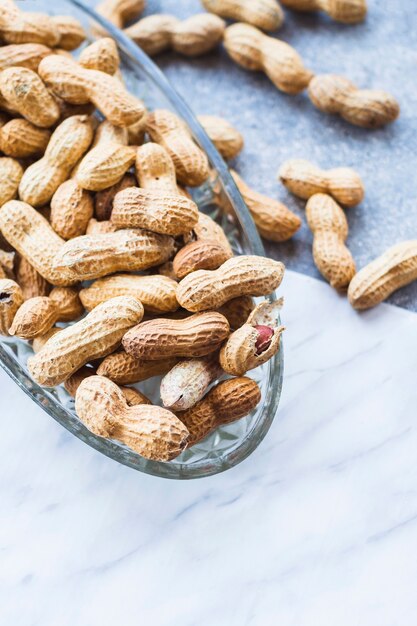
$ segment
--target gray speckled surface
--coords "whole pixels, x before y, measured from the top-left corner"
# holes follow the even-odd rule
[[[355,26],[344,26],[331,21],[323,14],[297,14],[286,10],[286,23],[276,35],[295,47],[301,54],[307,66],[317,73],[330,72],[342,74],[356,82],[359,86],[381,88],[394,93],[401,105],[401,117],[392,125],[378,131],[368,131],[354,127],[333,116],[327,116],[314,109],[305,95],[294,97],[281,94],[264,75],[247,71],[235,65],[222,49],[201,58],[190,60],[175,54],[161,55],[156,61],[196,113],[222,114],[240,129],[245,138],[245,149],[233,164],[245,179],[259,191],[282,200],[298,214],[303,215],[304,202],[292,197],[276,179],[278,167],[286,159],[295,157],[309,158],[324,167],[348,165],[357,169],[366,184],[366,199],[359,207],[348,210],[350,232],[348,243],[359,268],[397,241],[417,237],[417,0],[368,0],[369,14],[365,23]],[[268,254],[282,260],[292,269],[319,277],[311,256],[311,233],[305,224],[290,242],[283,244],[265,242]],[[203,10],[198,0],[148,0],[147,13],[166,12],[185,17]],[[417,311],[417,282],[393,295],[391,302]]]

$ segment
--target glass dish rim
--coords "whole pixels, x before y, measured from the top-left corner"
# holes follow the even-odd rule
[[[0,342],[0,365],[27,395],[63,427],[85,443],[115,461],[137,470],[157,477],[174,479],[193,479],[218,474],[240,463],[256,449],[272,425],[278,406],[283,381],[283,340],[278,353],[268,365],[267,378],[272,381],[262,402],[263,408],[260,416],[250,432],[236,448],[217,458],[198,461],[188,466],[184,464],[181,470],[169,463],[145,460],[137,454],[109,440],[95,436],[48,391],[31,379],[19,362],[12,357]],[[184,120],[201,146],[205,151],[218,174],[225,192],[235,210],[240,226],[252,249],[251,253],[258,256],[265,256],[265,250],[248,209],[234,181],[225,162],[191,110],[155,63],[119,29],[87,5],[81,0],[63,0],[78,8],[107,30],[121,48],[140,65],[148,80],[152,81],[161,91],[174,109]],[[271,367],[278,370],[279,375],[271,377]],[[275,301],[276,295],[272,294],[271,299]],[[274,402],[274,396],[278,398],[278,402]]]

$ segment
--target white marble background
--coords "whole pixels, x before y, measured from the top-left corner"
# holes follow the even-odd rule
[[[417,623],[417,382],[417,315],[385,305],[364,314],[356,314],[343,299],[321,282],[289,272],[280,291],[286,295],[285,322],[288,327],[285,340],[286,371],[284,391],[279,412],[267,439],[247,461],[224,474],[197,481],[173,482],[146,476],[116,464],[71,436],[29,400],[4,373],[0,374],[2,433],[0,440],[0,624],[10,626],[93,626],[150,624],[156,626],[410,626]]]

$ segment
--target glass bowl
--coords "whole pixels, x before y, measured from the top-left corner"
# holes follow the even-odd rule
[[[93,448],[121,463],[137,470],[160,477],[175,479],[187,479],[208,476],[221,472],[239,463],[255,450],[269,429],[276,413],[281,393],[283,372],[283,352],[282,345],[277,355],[266,364],[249,373],[250,377],[257,381],[261,389],[262,399],[257,408],[247,417],[220,428],[170,462],[158,462],[147,460],[118,442],[107,440],[91,433],[77,417],[74,410],[74,401],[62,386],[49,390],[42,388],[33,381],[27,371],[26,361],[33,351],[28,343],[14,338],[2,338],[0,342],[0,364],[22,389],[52,417],[73,434]],[[60,0],[51,4],[48,0],[27,0],[20,6],[27,11],[42,11],[51,13],[72,15],[82,21],[88,33],[93,25],[104,27],[117,43],[121,59],[121,68],[124,80],[129,90],[141,98],[149,108],[168,108],[175,112],[184,120],[197,143],[202,147],[208,156],[213,172],[209,181],[192,192],[200,210],[210,215],[222,225],[236,253],[264,255],[264,249],[254,224],[246,206],[229,173],[227,166],[188,107],[154,63],[118,29],[100,16],[80,0]],[[141,384],[140,388],[154,400],[158,400],[159,380],[154,378]]]

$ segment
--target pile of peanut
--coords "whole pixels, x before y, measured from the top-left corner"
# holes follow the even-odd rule
[[[32,379],[46,388],[63,384],[74,398],[77,415],[94,434],[121,442],[149,460],[169,461],[219,427],[249,414],[261,400],[260,388],[246,373],[268,361],[278,352],[283,328],[278,322],[282,301],[263,300],[257,306],[252,298],[269,296],[281,283],[285,268],[279,261],[253,256],[234,256],[225,232],[208,215],[201,213],[187,188],[199,187],[210,178],[208,157],[193,140],[181,119],[168,110],[150,110],[124,87],[117,46],[104,32],[74,56],[72,52],[87,40],[83,26],[72,17],[25,13],[11,0],[0,0],[0,161],[0,333],[32,342],[34,354],[27,362]],[[208,12],[182,21],[167,15],[152,15],[127,27],[125,32],[150,55],[170,48],[189,57],[205,53],[222,41],[230,56],[245,68],[264,71],[279,89],[293,95],[308,87],[309,97],[316,107],[364,127],[376,127],[394,120],[400,111],[395,100],[384,92],[360,90],[342,76],[314,76],[291,46],[261,32],[279,28],[284,14],[275,0],[202,0]],[[357,173],[347,168],[324,171],[306,161],[290,161],[281,166],[279,177],[288,189],[307,201],[306,218],[314,236],[313,256],[322,275],[337,289],[347,289],[352,306],[364,309],[386,298],[393,290],[417,277],[417,241],[400,244],[356,274],[354,261],[345,244],[349,228],[341,206],[353,207],[363,199],[364,187]],[[288,240],[299,228],[302,220],[281,203],[249,188],[236,172],[231,172],[261,235],[276,242]],[[285,0],[284,5],[299,10],[322,9],[341,22],[354,23],[364,18],[367,9],[363,0]],[[227,121],[211,116],[201,116],[199,120],[225,160],[235,157],[243,147],[243,138]],[[144,7],[144,0],[105,0],[98,10],[120,28],[138,17]],[[131,385],[162,374],[160,408]],[[242,22],[227,27],[222,17]]]

